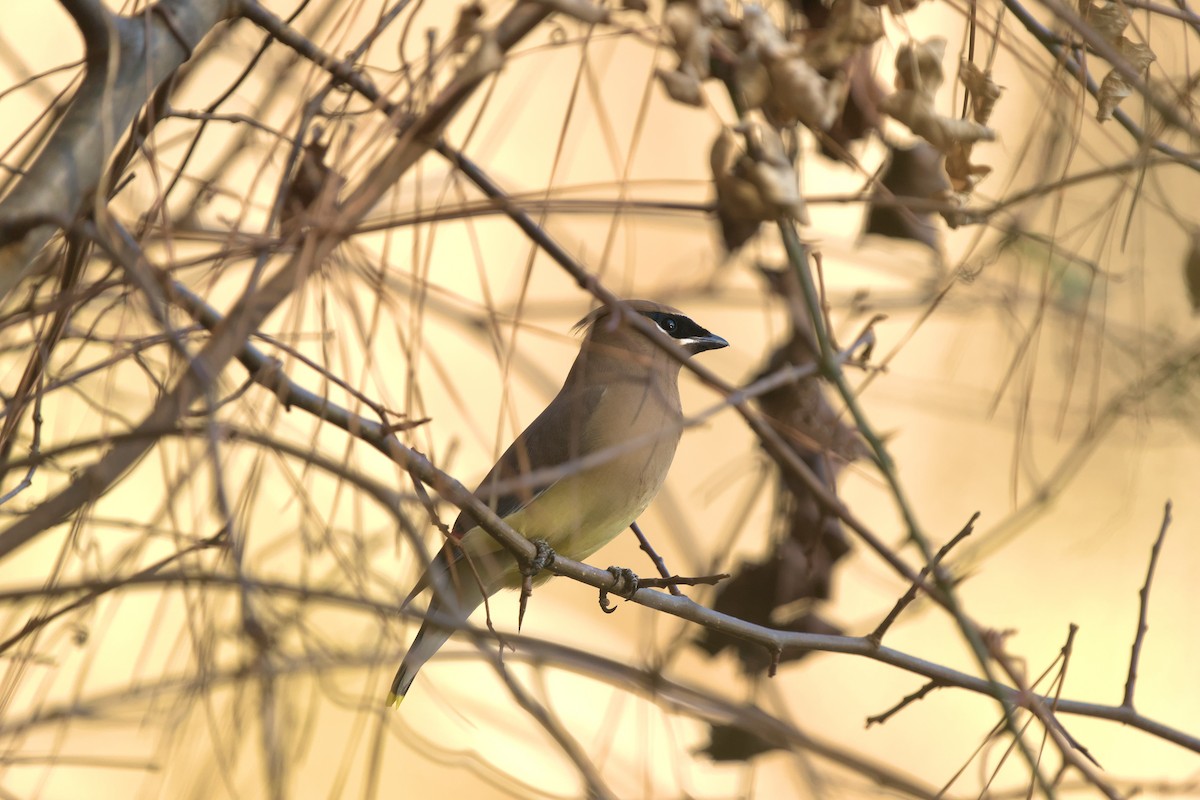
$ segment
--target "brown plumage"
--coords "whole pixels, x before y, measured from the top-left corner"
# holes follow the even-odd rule
[[[554,551],[574,560],[585,559],[631,524],[645,509],[663,484],[682,431],[682,417],[677,382],[681,364],[604,306],[582,319],[576,327],[586,329],[581,349],[558,395],[514,441],[474,492],[525,538],[545,541]],[[409,600],[426,586],[443,587],[447,591],[433,592],[426,618],[392,684],[387,702],[398,705],[421,667],[484,599],[500,589],[520,586],[521,576],[515,559],[466,514],[460,514],[451,530],[457,542],[447,542],[410,595]],[[649,319],[691,355],[728,344],[672,307],[636,299],[627,307]]]

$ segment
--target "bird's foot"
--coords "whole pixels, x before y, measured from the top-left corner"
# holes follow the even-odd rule
[[[615,594],[627,600],[631,599],[638,590],[639,586],[639,579],[630,569],[621,567],[611,566],[606,569],[614,578],[614,585],[609,589],[599,589],[599,603],[602,610],[606,613],[614,613],[616,605],[610,605],[608,599],[609,593]]]
[[[555,552],[545,539],[531,540],[537,550],[534,557],[521,566],[521,573],[523,577],[519,602],[518,625],[518,631],[520,631],[528,600],[532,592],[533,578],[548,566],[552,564],[555,558]]]
[[[556,554],[549,544],[545,539],[536,539],[532,541],[536,550],[535,556],[529,561],[522,574],[527,574],[531,577],[535,576],[545,568],[553,564]]]

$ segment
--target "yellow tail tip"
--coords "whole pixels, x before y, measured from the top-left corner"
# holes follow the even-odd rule
[[[386,701],[387,707],[399,708],[405,696],[389,691]]]

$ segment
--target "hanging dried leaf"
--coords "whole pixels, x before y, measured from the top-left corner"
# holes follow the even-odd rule
[[[678,0],[668,4],[663,15],[663,22],[670,34],[678,62],[675,71],[655,71],[669,96],[679,102],[695,106],[703,106],[701,83],[709,77],[713,30],[714,26],[720,26],[729,14],[722,0]]]
[[[488,75],[499,71],[504,62],[504,53],[497,41],[494,30],[479,30],[478,35],[479,43],[470,58],[455,77],[455,81],[460,85],[469,85],[482,80]]]
[[[1200,227],[1196,227],[1191,231],[1190,246],[1184,265],[1184,274],[1190,297],[1193,313],[1200,313]]]
[[[913,133],[923,138],[943,153],[948,153],[955,143],[971,143],[982,140],[991,141],[996,137],[991,129],[972,121],[942,116],[935,111],[934,93],[944,80],[940,62],[945,50],[945,39],[934,38],[922,43],[910,43],[901,48],[896,57],[896,92],[884,99],[880,104],[880,110],[907,126]]]
[[[948,152],[955,142],[991,141],[995,139],[994,130],[972,121],[943,116],[937,113],[931,96],[911,90],[896,91],[880,103],[880,110],[905,125],[915,134],[923,138],[943,153]]]
[[[1090,0],[1080,0],[1079,9],[1082,17],[1103,39],[1112,44],[1137,73],[1143,73],[1157,57],[1146,44],[1128,39],[1123,34],[1130,22],[1129,12],[1121,2],[1107,2],[1097,5]],[[1107,73],[1101,83],[1097,96],[1098,107],[1096,117],[1101,122],[1111,119],[1115,110],[1124,99],[1132,94],[1133,89],[1129,82],[1114,69]]]
[[[848,88],[846,100],[839,115],[827,132],[827,136],[820,139],[821,154],[839,161],[843,158],[842,151],[846,150],[852,142],[863,139],[868,133],[881,127],[882,119],[879,106],[886,94],[886,90],[875,77],[872,67],[872,51],[863,47],[847,66]],[[830,146],[836,143],[837,149]]]
[[[659,69],[655,73],[662,83],[668,95],[675,101],[697,107],[702,107],[704,103],[700,80],[695,76],[682,71],[667,71]]]
[[[1002,90],[993,80],[991,70],[984,71],[972,62],[964,61],[960,64],[959,77],[970,96],[971,103],[972,119],[981,124],[986,125]]]
[[[756,57],[765,62],[798,56],[802,53],[799,46],[788,41],[767,12],[761,6],[748,4],[744,7],[741,29],[745,44],[743,51],[753,52]]]
[[[1130,15],[1121,3],[1115,2],[1105,2],[1100,5],[1095,5],[1089,0],[1083,0],[1080,4],[1080,13],[1084,21],[1089,25],[1101,36],[1112,43],[1116,43],[1130,23]]]
[[[805,46],[803,56],[811,66],[823,73],[842,67],[883,36],[883,26],[881,13],[865,4],[862,0],[836,0],[830,10],[827,21],[810,35]]]
[[[943,37],[934,37],[922,42],[911,41],[900,47],[895,60],[896,73],[895,86],[898,91],[910,90],[932,96],[940,87],[944,81],[944,74],[942,64],[947,43]]]
[[[840,630],[813,611],[814,604],[830,596],[834,564],[851,549],[839,520],[818,501],[809,486],[787,470],[778,471],[775,517],[783,534],[764,561],[741,564],[732,580],[721,585],[713,606],[719,611],[776,628],[794,631],[836,633]],[[835,492],[835,475],[840,466],[865,454],[867,449],[855,430],[842,422],[825,396],[822,380],[815,375],[781,386],[759,397],[760,410],[794,453],[800,457],[830,492]],[[797,273],[790,267],[782,269],[760,268],[771,292],[783,298],[789,313],[790,335],[775,350],[754,381],[788,366],[814,364],[816,346]],[[706,631],[696,644],[711,654],[733,647],[747,672],[761,672],[773,667],[774,656],[763,648],[717,632]],[[783,654],[781,662],[802,658],[804,652]]]
[[[955,192],[966,194],[970,193],[981,180],[991,173],[992,169],[990,166],[971,163],[971,148],[970,144],[954,143],[946,157],[945,170]]]
[[[298,224],[303,224],[309,215],[332,209],[345,180],[342,176],[327,165],[325,160],[329,146],[321,142],[324,132],[320,126],[314,126],[311,140],[305,147],[291,182],[287,187],[279,224],[285,231]]]
[[[897,206],[891,199],[946,200],[951,187],[942,165],[942,154],[926,142],[918,142],[910,148],[892,148],[889,162],[872,197],[864,233],[917,241],[936,251],[940,248],[940,231],[932,221],[932,212],[916,210]]]
[[[802,48],[785,37],[770,16],[759,6],[749,4],[744,7],[740,31],[739,55],[735,71],[735,78],[745,106],[749,109],[761,108],[771,122],[780,127],[791,127],[799,122],[815,130],[826,130],[837,117],[845,96],[845,77],[839,74],[832,79],[824,78],[804,57]]]
[[[1132,88],[1121,75],[1114,70],[1107,73],[1100,86],[1097,96],[1098,106],[1096,119],[1101,122],[1111,119],[1114,111],[1123,100],[1132,94]]]
[[[708,745],[696,752],[707,756],[715,762],[745,761],[757,755],[777,749],[785,749],[786,745],[782,743],[773,743],[746,729],[730,725],[712,725],[710,729],[710,740]]]
[[[792,584],[805,580],[804,567],[774,555],[762,563],[745,563],[740,566],[733,578],[722,583],[713,604],[714,610],[747,621],[781,630],[837,635],[842,630],[813,612],[806,612],[793,619],[782,621],[776,618],[775,610],[786,604],[778,591],[781,585]],[[734,649],[746,673],[760,673],[769,669],[774,661],[773,655],[762,645],[707,628],[694,643],[712,657],[729,648]],[[778,664],[798,660],[808,655],[808,651],[793,651],[782,655]],[[786,551],[796,551],[797,547],[790,538],[780,543]]]
[[[840,71],[832,79],[826,79],[805,61],[797,57],[774,62],[770,70],[772,91],[762,107],[768,118],[781,127],[791,127],[798,123],[817,131],[827,130],[837,118],[845,101],[848,84],[846,75]]]
[[[717,214],[722,226],[723,237],[727,250],[737,249],[756,232],[760,223],[788,215],[802,224],[807,224],[808,218],[792,160],[775,128],[757,123],[749,123],[737,129],[742,133],[744,148],[732,129],[724,128],[714,143],[710,156],[717,196]]]
[[[1119,41],[1118,46],[1122,56],[1126,59],[1137,72],[1143,72],[1156,60],[1156,56],[1150,48],[1143,43],[1130,40],[1123,36]]]

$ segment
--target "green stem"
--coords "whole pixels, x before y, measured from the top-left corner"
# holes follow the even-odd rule
[[[779,218],[778,225],[789,260],[799,279],[818,344],[820,373],[836,387],[852,416],[858,430],[874,453],[878,466],[889,486],[908,531],[908,537],[921,551],[926,563],[932,563],[933,553],[928,538],[921,529],[900,482],[894,464],[882,440],[868,421],[856,394],[843,371],[829,332],[825,326],[819,295],[809,266],[807,249],[800,240],[794,221],[789,218]],[[1039,770],[1036,755],[1029,749],[1020,733],[1014,714],[1015,708],[1005,695],[1004,686],[997,679],[992,668],[991,657],[977,626],[963,613],[952,583],[944,579],[940,571],[934,570],[931,576],[945,595],[947,608],[953,616],[987,680],[992,694],[1002,709],[1006,728],[1027,761],[1042,791],[1049,797],[1054,797],[1054,790]]]

